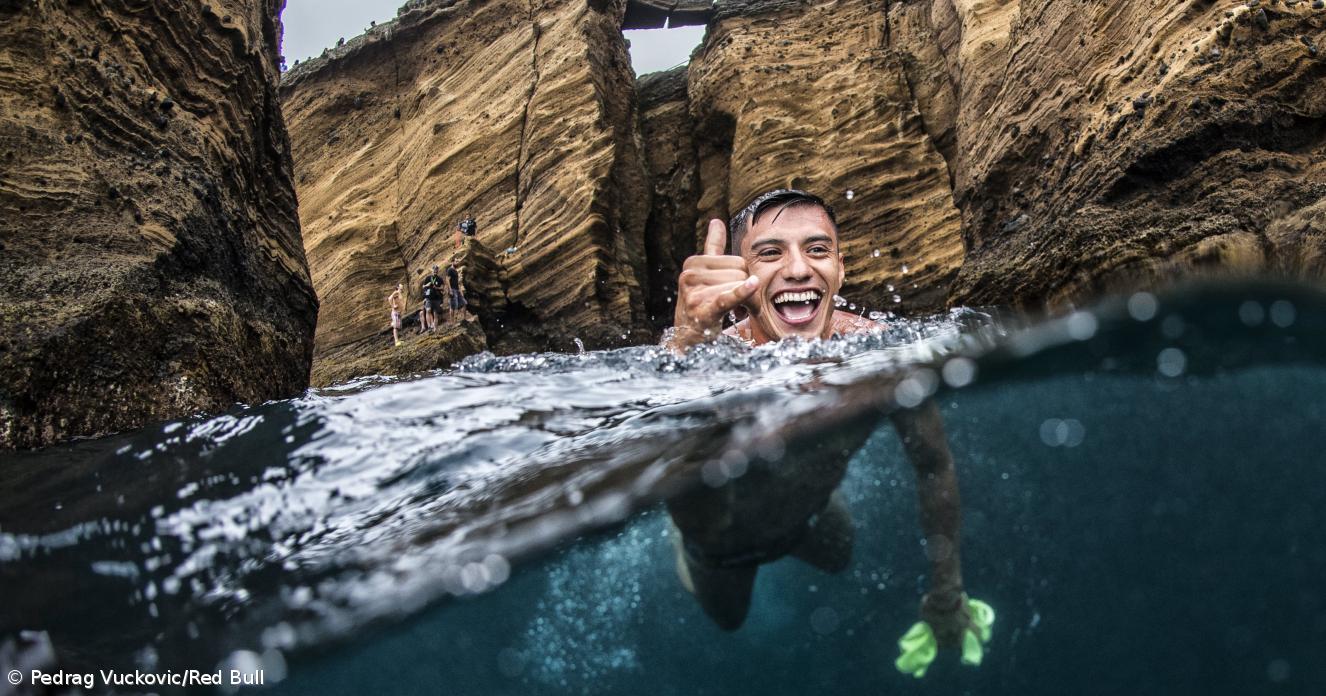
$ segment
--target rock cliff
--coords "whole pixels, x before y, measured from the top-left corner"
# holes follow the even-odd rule
[[[28,447],[135,427],[149,421],[296,394],[307,386],[317,302],[311,289],[297,220],[287,136],[277,97],[281,0],[212,0],[206,3],[68,2],[40,1],[0,3],[0,447]]]
[[[549,0],[534,4],[414,0],[400,17],[288,74],[282,92],[294,138],[307,249],[325,309],[317,349],[323,357],[383,330],[385,290],[455,252],[469,259],[476,309],[497,350],[562,347],[570,335],[598,344],[670,323],[676,272],[708,217],[727,217],[753,195],[776,186],[798,186],[823,194],[839,211],[849,272],[844,294],[857,309],[927,312],[966,302],[1054,308],[1108,290],[1209,273],[1271,273],[1320,279],[1326,257],[1323,8],[1317,0],[1186,1],[1164,5],[1145,0],[1087,4],[1070,0],[724,0],[712,5],[688,0]],[[706,37],[685,68],[631,80],[620,28],[707,22]],[[452,229],[467,210],[480,219],[480,237],[457,252]]]
[[[959,109],[936,115],[956,129],[955,199],[962,212],[967,259],[954,288],[952,302],[1057,305],[1105,291],[1199,274],[1278,274],[1320,280],[1326,239],[1326,57],[1322,53],[1326,14],[1323,3],[1291,0],[1155,3],[1139,0],[1086,4],[1056,0],[999,3],[938,0],[928,4],[930,29],[959,98]]]
[[[412,307],[419,305],[419,281],[430,266],[475,253],[483,263],[466,264],[467,283],[491,343],[572,348],[571,337],[579,336],[592,345],[622,343],[643,327],[646,286],[642,235],[650,203],[636,130],[633,79],[619,29],[624,2],[588,3],[575,0],[457,1],[407,3],[398,17],[289,72],[282,83],[282,101],[291,126],[301,217],[314,285],[324,305],[316,339],[317,360],[330,359],[377,334],[387,323],[385,296],[398,281],[409,285]],[[458,249],[455,228],[467,212],[478,221],[478,238]]]

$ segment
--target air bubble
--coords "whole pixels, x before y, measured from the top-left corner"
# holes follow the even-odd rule
[[[818,634],[825,635],[832,633],[837,630],[840,624],[840,618],[838,612],[832,608],[827,606],[815,609],[811,614],[810,621],[812,629]]]

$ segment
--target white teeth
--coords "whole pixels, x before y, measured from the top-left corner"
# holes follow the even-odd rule
[[[811,301],[820,299],[821,293],[817,291],[811,290],[809,291],[795,292],[783,292],[774,297],[774,303],[799,302]]]

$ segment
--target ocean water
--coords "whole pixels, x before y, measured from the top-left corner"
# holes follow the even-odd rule
[[[0,668],[44,660],[70,670],[264,669],[266,690],[282,693],[662,694],[919,692],[990,694],[1313,694],[1326,692],[1325,406],[1326,296],[1304,287],[1257,284],[1195,287],[1167,294],[1118,297],[1056,320],[1032,323],[970,310],[892,325],[876,336],[745,350],[719,346],[679,360],[650,347],[573,355],[475,356],[453,370],[407,378],[369,379],[281,401],[155,426],[125,435],[0,458],[0,606]],[[849,564],[833,574],[786,556],[759,566],[746,620],[736,631],[720,630],[681,584],[664,499],[698,486],[726,490],[761,466],[796,472],[798,452],[858,433],[839,491],[855,529]],[[916,620],[927,571],[914,474],[886,413],[929,400],[939,407],[962,493],[962,566],[966,592],[993,605],[998,617],[981,666],[967,666],[946,650],[921,680],[896,671],[897,640]],[[733,503],[776,517],[783,506],[757,496]]]

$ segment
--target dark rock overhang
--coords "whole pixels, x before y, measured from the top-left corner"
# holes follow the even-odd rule
[[[709,0],[628,0],[622,26],[623,30],[706,25],[713,14],[713,3]]]

